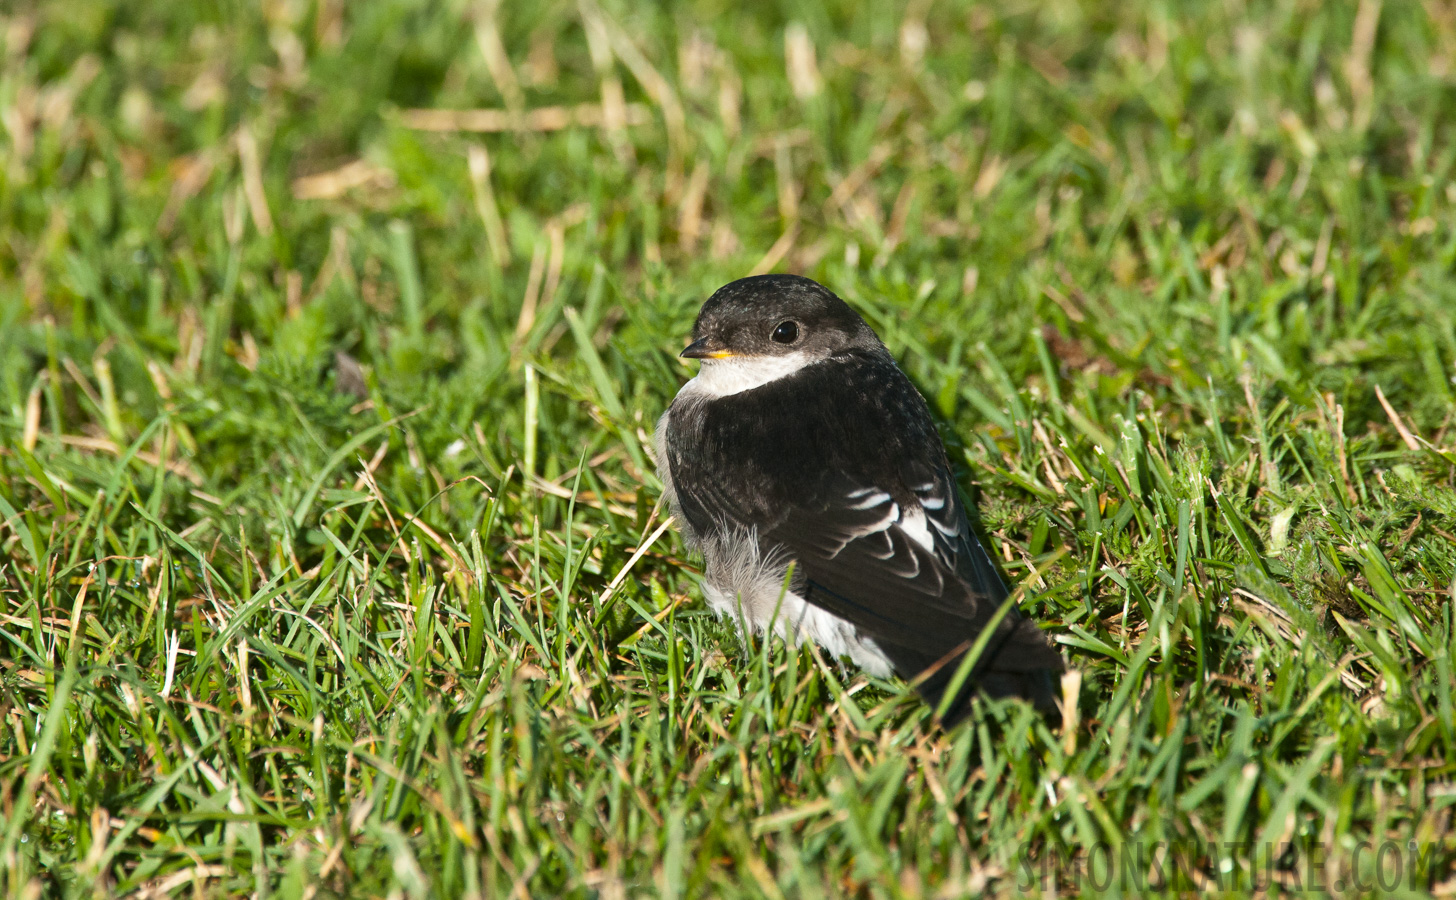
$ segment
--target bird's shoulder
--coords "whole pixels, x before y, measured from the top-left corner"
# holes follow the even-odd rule
[[[787,528],[799,541],[816,534],[827,548],[872,531],[888,529],[922,545],[952,569],[970,530],[939,437],[924,400],[886,351],[846,353],[815,364],[755,390],[710,399],[686,391],[672,406],[666,423],[665,450],[687,513],[700,519],[749,523],[760,530]]]
[[[670,408],[668,442],[696,455],[708,453],[719,467],[734,464],[775,471],[792,484],[806,483],[791,470],[808,468],[844,472],[872,482],[893,482],[899,473],[885,466],[904,459],[943,458],[943,451],[926,403],[887,352],[842,353],[755,389],[720,397],[708,397],[684,390]]]

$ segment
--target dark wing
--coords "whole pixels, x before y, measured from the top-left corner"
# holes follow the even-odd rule
[[[856,488],[817,507],[797,507],[765,537],[793,552],[805,580],[804,598],[853,624],[873,641],[907,679],[928,672],[920,687],[933,704],[938,704],[964,654],[993,619],[1008,593],[960,510],[933,519],[912,500],[899,503],[884,491]],[[1062,662],[1039,629],[1012,606],[991,636],[962,692],[950,706],[951,719],[964,710],[974,684],[994,695],[1017,694],[1049,710],[1056,704],[1051,674],[1062,669]],[[960,519],[958,531],[940,531],[941,521]],[[931,541],[926,545],[926,520],[930,521]]]
[[[753,391],[674,411],[674,436],[669,442],[669,457],[691,451],[694,465],[672,464],[680,507],[690,526],[701,534],[713,524],[756,528],[763,543],[792,552],[805,599],[848,621],[876,643],[903,677],[912,678],[939,664],[920,686],[933,703],[938,702],[962,655],[995,615],[1008,591],[971,529],[924,401],[888,355],[856,354],[822,363]],[[1041,632],[1012,608],[981,655],[972,679],[991,694],[1022,694],[1046,707],[1053,703],[1048,673],[1061,670],[1063,663]],[[951,718],[964,709],[969,689],[951,705]]]

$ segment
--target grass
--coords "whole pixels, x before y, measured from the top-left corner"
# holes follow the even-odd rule
[[[1437,2],[1089,3],[732,4],[311,2],[204,4],[21,1],[0,15],[0,864],[5,896],[956,896],[1019,891],[1453,892],[1456,749],[1452,662],[1456,568],[1456,188],[1456,19]],[[1019,703],[989,703],[947,734],[903,683],[874,681],[809,649],[741,639],[702,608],[694,563],[662,520],[647,433],[690,369],[674,357],[709,291],[752,270],[800,271],[827,284],[864,312],[932,402],[994,554],[1074,667],[1067,724],[1055,732]]]

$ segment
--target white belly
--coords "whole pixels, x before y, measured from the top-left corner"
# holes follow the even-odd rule
[[[837,657],[847,657],[867,672],[878,677],[887,677],[894,671],[889,661],[871,639],[861,635],[854,625],[803,599],[786,586],[787,562],[773,558],[763,558],[753,535],[740,532],[730,540],[714,541],[717,546],[704,548],[707,566],[704,588],[710,608],[720,616],[761,633],[770,631],[796,644],[805,639],[815,642]]]

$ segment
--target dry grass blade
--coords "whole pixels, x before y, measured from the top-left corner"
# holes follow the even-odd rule
[[[387,190],[396,186],[397,179],[391,170],[360,158],[330,171],[299,177],[292,182],[292,192],[295,199],[304,200],[337,199],[353,189]]]
[[[573,127],[603,128],[646,125],[651,121],[650,110],[642,104],[628,103],[621,108],[619,119],[611,123],[599,104],[580,104],[573,106],[551,106],[529,109],[519,113],[498,109],[453,110],[439,109],[408,109],[401,112],[401,120],[406,127],[429,131],[454,131],[487,133],[508,132],[548,132]]]

